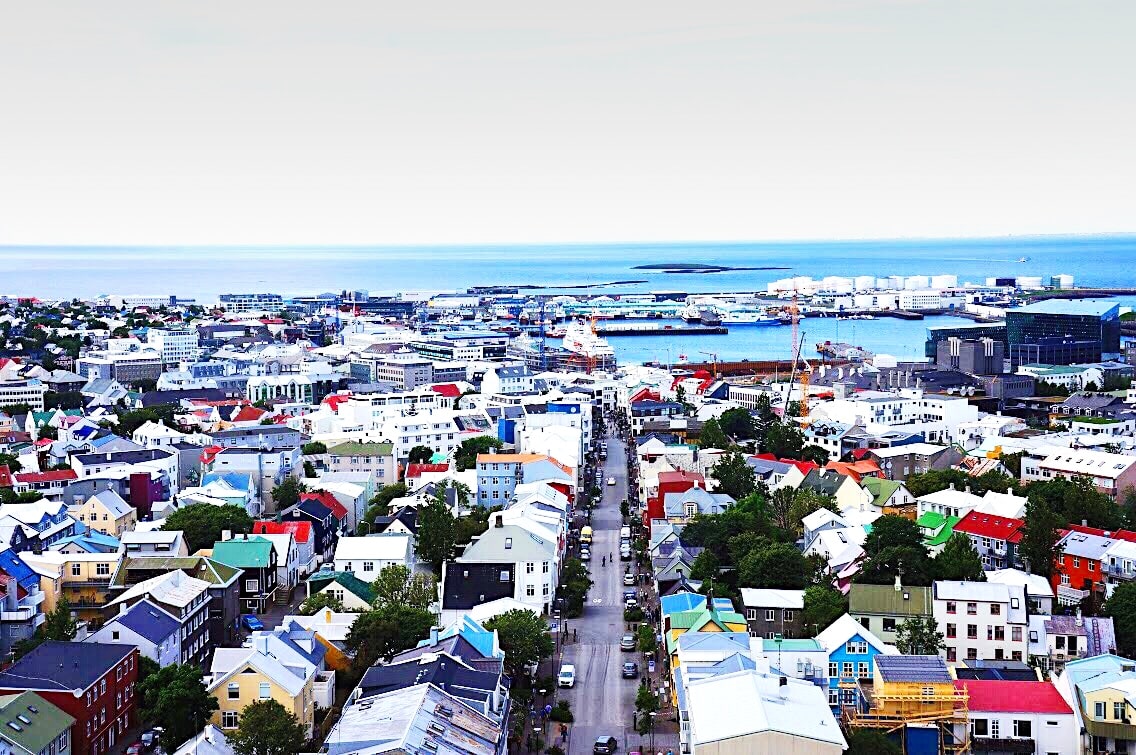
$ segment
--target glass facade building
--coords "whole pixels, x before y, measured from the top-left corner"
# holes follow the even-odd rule
[[[1120,349],[1119,303],[1091,300],[1049,300],[1007,311],[1006,329],[1010,359],[1014,366],[1027,363],[1054,364],[1071,364],[1102,361],[1103,355],[1119,353]]]

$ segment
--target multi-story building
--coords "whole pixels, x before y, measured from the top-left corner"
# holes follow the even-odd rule
[[[14,695],[6,695],[0,698],[0,716],[12,723],[0,730],[0,750],[7,755],[45,755],[70,755],[75,751],[72,746],[74,718],[64,711],[33,692],[24,692]]]
[[[224,448],[246,447],[270,449],[283,448],[291,449],[302,445],[305,439],[304,435],[300,431],[287,426],[279,425],[258,425],[247,427],[240,427],[215,431],[209,434],[214,445]]]
[[[741,597],[750,636],[772,639],[777,636],[792,638],[802,636],[803,590],[786,590],[741,588]]]
[[[97,643],[46,641],[31,651],[0,674],[0,695],[33,692],[75,719],[71,732],[72,752],[98,755],[118,751],[127,732],[138,724],[138,692],[136,688],[139,653],[135,646]]]
[[[1084,477],[1092,481],[1097,490],[1115,498],[1136,487],[1136,456],[1078,448],[1070,448],[1051,452],[1039,459],[1028,453],[1022,458],[1022,480],[1026,482],[1058,478],[1070,479]]]
[[[1004,371],[1005,348],[1001,340],[990,338],[983,338],[975,340],[965,340],[954,336],[938,343],[935,357],[937,366],[961,371],[973,375],[999,375]]]
[[[481,506],[490,506],[508,503],[517,484],[526,482],[547,481],[562,492],[572,494],[575,486],[575,471],[546,455],[540,454],[480,454],[477,458],[477,498]]]
[[[388,385],[400,390],[411,390],[420,386],[434,383],[433,361],[412,351],[406,351],[386,355],[368,362],[369,369],[367,377],[370,382]]]
[[[511,569],[502,569],[513,575],[514,591],[510,597],[532,607],[538,613],[547,614],[555,598],[560,568],[560,547],[556,534],[528,519],[507,520],[504,512],[496,512],[491,517],[489,529],[471,542],[455,560],[447,563],[444,572],[444,579],[455,578],[471,566],[490,563],[514,565]],[[443,594],[448,590],[443,583]]]
[[[233,314],[251,312],[266,312],[275,313],[280,311],[283,307],[283,298],[280,294],[264,293],[243,293],[239,294],[221,294],[218,299],[218,305],[228,313]]]
[[[39,575],[24,563],[14,549],[8,548],[0,552],[0,654],[7,657],[15,643],[32,637],[38,627],[45,623],[45,615],[42,607],[46,596],[40,588]]]
[[[107,610],[125,612],[141,601],[146,601],[156,606],[176,621],[178,625],[178,663],[192,663],[203,666],[212,651],[209,625],[210,583],[187,575],[183,571],[175,569],[167,573],[138,583],[128,588],[108,604]]]
[[[345,472],[357,472],[371,474],[380,484],[384,485],[395,481],[397,477],[397,466],[393,451],[393,444],[368,442],[363,443],[347,442],[332,446],[327,449],[327,467],[332,473]]]
[[[150,329],[147,334],[147,344],[160,353],[163,365],[167,366],[178,365],[184,362],[191,362],[197,358],[199,338],[196,329],[190,328],[170,328],[166,329]]]
[[[932,605],[934,618],[944,635],[946,660],[950,663],[965,659],[1025,661],[1028,657],[1027,634],[1028,624],[1026,592],[1024,586],[999,583],[959,581],[935,581],[932,587]]]
[[[0,406],[6,406],[18,404],[28,404],[33,411],[45,411],[44,396],[48,390],[48,386],[39,380],[20,380],[4,382],[0,382]]]
[[[853,583],[849,591],[849,614],[862,625],[888,644],[895,644],[898,626],[913,619],[929,619],[932,615],[931,588],[926,586],[880,585]]]
[[[118,553],[86,553],[66,554],[56,551],[46,551],[42,553],[21,553],[21,559],[41,576],[40,584],[45,594],[42,610],[47,613],[53,610],[64,596],[78,619],[97,622],[102,620],[105,607],[111,598],[109,588],[110,579],[119,559]]]
[[[1006,324],[1009,358],[1014,366],[1021,364],[1070,364],[1102,361],[1102,354],[1120,353],[1120,331],[1119,304],[1110,301],[1049,299],[1006,311]]]
[[[1022,565],[1017,550],[1017,546],[1022,537],[1023,520],[983,513],[977,510],[972,510],[953,526],[953,532],[967,535],[981,559],[984,569],[1018,568]]]
[[[278,561],[275,549],[270,541],[262,537],[243,535],[230,540],[215,543],[212,556],[214,560],[233,568],[242,570],[240,600],[242,608],[247,613],[263,613],[274,600],[277,587],[277,571]]]
[[[91,352],[79,358],[76,368],[76,372],[91,379],[112,379],[123,384],[132,383],[143,380],[157,380],[161,375],[163,368],[162,354],[159,350],[135,346],[127,350],[119,351]]]

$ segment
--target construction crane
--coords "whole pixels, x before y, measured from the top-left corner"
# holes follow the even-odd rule
[[[803,367],[800,378],[800,383],[801,398],[799,404],[799,418],[806,419],[809,415],[809,395],[808,390],[813,368],[806,358],[803,362]]]
[[[791,335],[790,354],[799,354],[799,317],[798,294],[795,289],[792,295],[791,304],[789,310],[791,321]],[[796,357],[794,357],[794,365],[795,367]]]
[[[700,353],[710,356],[712,360],[712,374],[714,378],[717,378],[717,372],[718,354],[715,352],[704,351],[700,351]]]

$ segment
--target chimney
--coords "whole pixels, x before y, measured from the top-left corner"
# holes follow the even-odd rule
[[[786,676],[779,676],[779,695],[781,699],[787,698],[788,694],[788,680]]]
[[[439,627],[433,625],[430,629],[430,635],[429,633],[430,641],[430,645],[437,645],[439,641]]]
[[[1082,628],[1084,623],[1082,615],[1081,610],[1078,606],[1076,613],[1075,625]]]
[[[221,534],[221,540],[223,541],[232,540],[232,530],[223,530]]]
[[[503,518],[502,514],[498,513],[495,518],[495,528],[503,528]]]
[[[899,593],[902,589],[901,576],[899,572],[897,571],[894,584],[894,590]]]
[[[707,593],[706,598],[706,608],[708,611],[712,611],[714,607],[714,601],[712,591]]]

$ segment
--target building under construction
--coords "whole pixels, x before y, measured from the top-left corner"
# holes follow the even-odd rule
[[[841,678],[839,689],[851,691],[851,695],[841,695],[841,699],[851,699],[842,708],[842,723],[850,729],[870,728],[880,731],[894,740],[906,755],[956,755],[970,752],[968,694],[965,688],[956,687],[943,659],[937,655],[877,655],[875,659],[875,672],[872,678]]]

